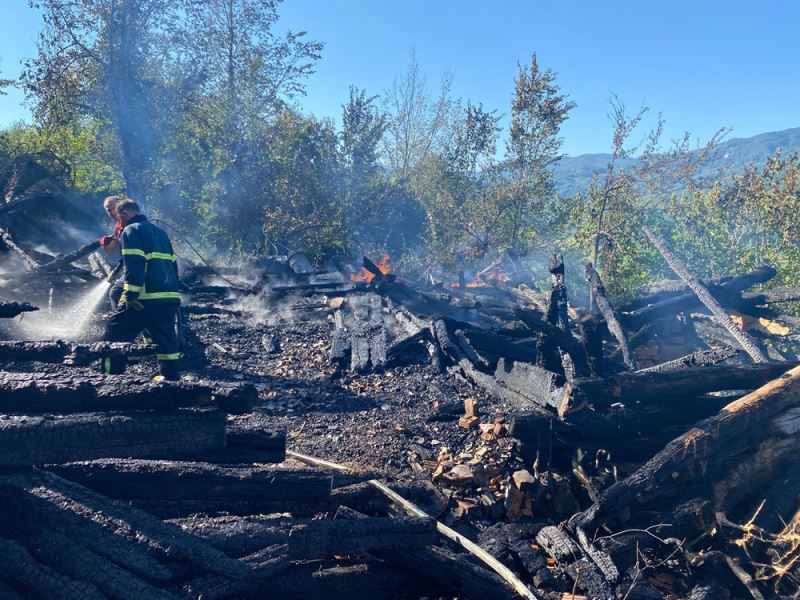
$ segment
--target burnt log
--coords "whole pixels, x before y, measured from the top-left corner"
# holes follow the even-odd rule
[[[0,215],[8,214],[34,202],[34,201],[53,197],[62,191],[61,185],[53,178],[49,176],[45,176],[25,189],[25,191],[7,200],[7,202],[0,204]]]
[[[92,585],[109,598],[116,600],[168,600],[175,597],[134,575],[114,562],[86,548],[69,536],[38,523],[17,518],[7,520],[2,526],[4,536],[11,536],[28,550],[35,559],[60,573],[78,581]]]
[[[27,312],[39,311],[38,307],[26,302],[18,302],[4,301],[0,300],[0,318],[14,318],[20,314]]]
[[[76,365],[84,365],[104,357],[121,356],[129,357],[155,355],[157,350],[157,345],[102,342],[90,344],[76,344],[58,341],[0,341],[0,361],[32,361],[56,363],[66,362]]]
[[[243,417],[230,419],[227,424],[226,431],[226,445],[228,449],[237,449],[257,451],[261,462],[268,462],[279,463],[285,461],[286,452],[286,430],[274,428],[267,423],[263,422],[256,418]]]
[[[212,382],[154,381],[150,378],[128,375],[74,374],[1,372],[0,377],[0,413],[18,412],[26,414],[47,413],[59,414],[92,411],[137,410],[171,410],[181,407],[215,407],[230,413],[248,412],[258,396],[253,384],[236,384]]]
[[[730,456],[756,444],[770,435],[770,427],[763,427],[771,420],[800,403],[800,367],[796,367],[751,393],[729,404],[713,417],[700,422],[693,428],[673,441],[631,475],[607,488],[590,508],[574,516],[570,521],[570,525],[580,527],[588,531],[608,521],[627,507],[654,499],[672,486],[684,486],[704,476],[709,462],[719,458],[718,453]]]
[[[327,558],[342,555],[360,555],[368,552],[413,549],[421,548],[435,543],[438,537],[435,521],[429,518],[409,517],[374,517],[357,520],[314,520],[304,524],[292,527],[288,538],[289,554],[293,559]]]
[[[288,544],[289,534],[293,526],[304,524],[308,520],[278,515],[257,515],[255,516],[225,516],[217,517],[195,516],[169,520],[187,532],[204,540],[217,549],[232,557],[243,557],[277,544]]]
[[[507,361],[500,358],[495,374],[495,378],[500,381],[508,388],[530,401],[543,407],[552,407],[556,406],[561,386],[564,382],[563,377],[534,365],[525,363]]]
[[[75,580],[49,567],[42,564],[33,557],[26,548],[14,541],[0,538],[0,577],[39,597],[57,600],[73,600],[77,598],[88,600],[105,600],[106,596],[94,586],[88,583]]]
[[[334,312],[334,330],[330,354],[330,361],[340,367],[346,365],[351,349],[351,335],[346,323],[346,316],[342,307]]]
[[[591,263],[587,263],[585,269],[586,278],[590,286],[592,296],[596,305],[603,317],[610,332],[619,344],[625,366],[630,369],[634,368],[633,357],[626,338],[625,333],[617,317],[616,311],[606,295],[603,283],[599,275]]]
[[[218,575],[206,575],[197,577],[170,590],[175,595],[170,595],[171,599],[177,596],[192,600],[219,600],[248,597],[254,596],[254,590],[261,590],[265,585],[269,585],[269,579],[290,567],[292,563],[286,551],[286,545],[279,544],[258,551],[250,555],[241,558],[241,562],[247,566],[249,570],[246,576],[236,579],[232,579]],[[258,597],[263,597],[262,591]]]
[[[588,360],[585,349],[577,339],[568,331],[564,331],[536,317],[535,313],[519,308],[514,310],[515,316],[527,327],[533,331],[545,335],[550,341],[569,354],[573,362],[576,377],[584,377],[588,375],[589,371]]]
[[[33,257],[18,245],[15,242],[7,229],[0,229],[0,240],[7,249],[15,252],[21,259],[23,263],[28,270],[31,270],[39,267],[40,263]]]
[[[350,302],[353,323],[351,328],[350,359],[350,370],[354,372],[364,372],[381,368],[386,364],[387,342],[387,336],[383,320],[381,297],[373,293],[368,295],[351,297]]]
[[[563,416],[591,405],[596,408],[609,406],[615,403],[631,404],[637,402],[654,403],[682,397],[694,397],[712,392],[731,390],[751,390],[763,385],[797,363],[767,364],[750,365],[716,365],[705,367],[688,367],[677,371],[621,373],[602,379],[582,379],[566,383],[557,406],[559,415]]]
[[[182,517],[195,513],[263,514],[275,512],[290,512],[296,515],[309,515],[329,509],[331,493],[331,476],[313,471],[270,468],[228,467],[206,463],[113,459],[73,463],[51,467],[54,472],[111,498],[125,501],[162,518]]]
[[[782,288],[775,288],[761,292],[745,293],[741,294],[741,303],[737,308],[743,312],[748,312],[748,309],[753,309],[758,306],[779,303],[796,301],[800,300],[800,287]]]
[[[655,301],[643,300],[634,304],[630,304],[623,307],[621,319],[627,328],[638,328],[653,320],[658,318],[692,310],[702,306],[701,300],[691,291],[686,291],[666,298]],[[714,280],[701,279],[701,284],[707,287],[710,293],[724,305],[739,305],[743,291],[755,285],[768,281],[776,276],[777,272],[774,268],[767,266],[762,266],[751,272],[729,278]]]
[[[176,525],[164,522],[155,516],[127,504],[110,499],[76,483],[68,481],[48,472],[40,472],[0,476],[0,487],[5,507],[12,507],[32,519],[58,530],[101,555],[134,572],[148,581],[158,578],[165,582],[191,565],[197,572],[222,575],[234,579],[245,576],[249,570],[241,561],[228,557],[202,540],[187,533]],[[153,571],[142,570],[148,562],[143,562],[142,556],[156,562]],[[135,548],[135,553],[116,553],[115,548]]]
[[[485,598],[494,598],[498,600],[512,600],[519,597],[512,592],[501,578],[494,573],[440,546],[430,546],[412,551],[408,550],[387,550],[374,552],[376,556],[407,571],[432,582],[452,596],[469,600],[477,600]],[[335,518],[347,521],[363,520],[369,518],[354,510],[343,508],[337,511]]]
[[[176,411],[171,413],[91,413],[62,416],[18,416],[0,415],[0,467],[17,467],[93,459],[103,457],[130,457],[153,458],[178,457],[193,458],[224,447],[225,441],[225,415],[214,411]]]
[[[100,246],[100,241],[94,241],[52,261],[30,271],[22,274],[6,278],[6,281],[0,282],[0,287],[4,287],[8,289],[13,289],[22,285],[39,277],[46,276],[64,268],[68,268],[71,263],[81,258],[98,249]]]
[[[465,337],[475,350],[497,357],[501,357],[520,362],[535,363],[537,359],[537,353],[533,339],[521,340],[515,340],[495,332],[479,329],[466,327],[461,329]]]
[[[736,340],[752,359],[756,363],[768,362],[766,357],[756,345],[753,339],[736,325],[720,304],[688,269],[652,231],[649,227],[645,226],[642,229],[670,267],[682,279],[714,317],[716,321],[726,329]]]
[[[636,373],[649,373],[677,371],[693,367],[709,366],[717,364],[735,356],[739,351],[729,346],[724,346],[706,350],[698,351],[689,355],[636,371]]]

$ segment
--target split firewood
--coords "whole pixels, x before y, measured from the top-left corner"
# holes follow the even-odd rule
[[[157,381],[144,377],[129,375],[74,374],[26,373],[2,372],[0,376],[0,412],[20,412],[26,414],[49,413],[59,414],[97,410],[170,410],[180,407],[216,407],[226,412],[237,413],[249,411],[257,396],[254,385],[246,383],[234,383],[171,381]],[[51,350],[61,352],[55,343]],[[100,345],[101,352],[106,351],[106,345]]]
[[[712,314],[717,321],[732,335],[754,362],[767,362],[767,359],[751,338],[734,324],[730,317],[718,302],[689,270],[653,232],[649,227],[645,226],[642,229],[653,244],[663,256],[668,265],[672,268],[694,293]]]

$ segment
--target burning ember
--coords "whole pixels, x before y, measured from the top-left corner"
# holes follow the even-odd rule
[[[371,282],[376,276],[364,267],[363,266],[359,272],[351,276],[351,281],[362,282]],[[391,269],[389,263],[389,257],[388,253],[385,253],[379,263],[375,264],[384,275],[391,273]]]
[[[511,280],[497,266],[491,269],[480,273],[471,281],[465,284],[465,288],[495,287],[498,284],[504,284]],[[457,282],[453,282],[450,287],[459,288],[459,283]]]

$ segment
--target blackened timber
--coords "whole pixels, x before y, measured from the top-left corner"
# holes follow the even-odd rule
[[[448,592],[454,597],[477,600],[485,598],[491,598],[499,600],[512,600],[518,597],[508,587],[503,580],[494,573],[439,546],[431,546],[414,550],[391,550],[375,552],[376,556],[388,562],[425,579],[429,580]],[[356,511],[344,508],[336,512],[336,519],[363,520],[366,516]]]
[[[748,310],[760,305],[768,305],[778,303],[796,301],[800,300],[800,287],[782,288],[775,288],[761,292],[743,293],[741,296],[741,305],[737,307],[743,312],[747,312]]]
[[[107,532],[112,532],[120,539],[128,540],[161,562],[174,565],[184,564],[193,566],[200,572],[217,574],[236,579],[248,574],[248,567],[238,560],[228,557],[202,540],[185,532],[178,526],[164,522],[155,516],[124,503],[113,500],[76,483],[68,481],[52,473],[42,471],[27,475],[8,476],[0,479],[0,486],[16,487],[33,500],[38,500],[62,513],[79,517],[85,528],[100,528]]]
[[[61,416],[18,416],[0,415],[0,467],[17,467],[93,459],[103,457],[131,457],[154,458],[175,457],[196,458],[205,453],[223,448],[225,443],[225,415],[214,411],[177,411],[169,413],[90,413]]]
[[[552,325],[565,332],[569,332],[570,328],[568,312],[564,262],[561,254],[554,253],[549,256],[548,267],[551,277],[551,290],[548,304],[547,321]],[[569,379],[576,377],[575,367],[571,358],[564,348],[555,348],[544,338],[537,339],[538,359],[540,365],[546,369],[561,372]],[[558,362],[555,355],[558,351]]]
[[[382,368],[386,364],[387,336],[383,320],[381,297],[376,294],[367,294],[362,296],[353,296],[350,300],[353,323],[351,330],[351,352],[350,370],[356,372],[363,372]]]
[[[730,454],[734,448],[758,443],[759,439],[769,436],[770,430],[763,426],[770,420],[800,403],[800,367],[795,367],[751,393],[729,404],[715,416],[700,422],[692,429],[670,442],[665,448],[628,477],[614,484],[602,492],[597,501],[588,509],[574,516],[570,521],[571,525],[581,527],[588,532],[608,521],[627,507],[657,498],[665,489],[678,485],[685,485],[700,477],[705,477],[707,462],[717,457],[716,453]]]
[[[351,338],[349,330],[346,324],[346,317],[344,307],[334,311],[334,322],[335,326],[332,341],[330,355],[330,362],[343,367],[346,363],[351,349]]]
[[[543,334],[559,347],[566,351],[572,357],[576,377],[584,377],[589,374],[588,360],[585,349],[576,338],[575,339],[569,331],[564,331],[536,317],[535,313],[519,308],[514,310],[515,316],[527,327],[533,331]]]
[[[4,301],[0,300],[0,318],[13,318],[25,312],[39,311],[38,307],[26,302],[18,302]]]
[[[703,305],[694,292],[686,292],[622,314],[621,319],[627,328],[638,328],[655,319],[665,316],[671,316],[677,313],[693,310]],[[731,298],[740,298],[741,292],[757,284],[766,282],[773,278],[778,273],[774,268],[767,266],[762,266],[751,272],[733,277],[728,280],[723,281],[718,285],[710,285],[708,291],[724,305],[731,304]]]
[[[62,414],[75,412],[129,410],[169,410],[181,407],[216,407],[224,411],[234,413],[249,412],[257,396],[257,391],[252,384],[240,383],[165,381],[156,382],[149,378],[130,375],[73,374],[0,372],[0,413],[20,412],[25,414],[48,413]]]
[[[88,600],[106,600],[106,595],[89,583],[77,581],[49,567],[42,564],[31,555],[27,549],[14,540],[0,538],[0,577],[17,585],[26,591],[35,594],[39,597],[55,600],[73,600],[77,598]]]
[[[95,241],[81,247],[76,250],[28,272],[8,278],[5,282],[0,282],[0,286],[12,289],[21,285],[38,277],[42,277],[66,267],[71,263],[81,258],[98,249],[100,246],[100,241]]]
[[[270,462],[279,463],[285,461],[286,439],[286,429],[272,426],[255,417],[242,417],[229,420],[226,429],[226,445],[228,449],[241,449],[259,451],[261,462]]]
[[[521,395],[527,399],[543,407],[554,407],[558,391],[564,380],[556,374],[532,364],[508,361],[500,358],[495,373],[495,377],[513,391]]]
[[[510,339],[498,333],[474,328],[466,328],[462,330],[471,345],[478,351],[512,360],[532,363],[536,361],[537,354],[533,339],[523,341]]]
[[[77,581],[85,582],[95,587],[109,598],[116,600],[164,600],[175,599],[170,593],[154,586],[119,566],[114,562],[82,546],[71,537],[62,532],[45,527],[39,523],[14,519],[9,522],[7,528],[13,530],[17,540],[27,548],[36,559]]]
[[[634,367],[632,355],[623,329],[620,324],[613,306],[606,296],[604,285],[599,275],[591,263],[587,263],[585,268],[586,278],[589,283],[595,303],[603,317],[610,332],[616,339],[620,346],[624,364],[630,369]]]
[[[596,408],[609,406],[618,402],[625,404],[637,402],[655,403],[681,397],[693,397],[712,392],[731,390],[752,390],[779,376],[796,363],[779,363],[774,364],[740,365],[717,365],[705,367],[688,367],[679,371],[621,373],[602,379],[583,379],[567,383],[558,406],[559,414],[565,415],[588,404]]]
[[[339,555],[360,555],[367,552],[421,548],[435,543],[438,536],[434,519],[411,517],[373,517],[359,520],[314,520],[304,524],[292,527],[288,538],[289,554],[293,559],[327,558]]]
[[[55,473],[110,497],[124,501],[163,518],[175,518],[197,513],[262,514],[276,512],[291,512],[298,515],[308,515],[327,510],[330,500],[331,476],[309,470],[241,467],[227,467],[205,463],[146,460],[105,459],[88,462],[80,462],[52,467]]]
[[[0,229],[0,240],[2,240],[2,244],[6,246],[9,250],[13,250],[21,259],[28,270],[32,270],[41,266],[37,260],[15,243],[7,229]]]
[[[155,355],[158,347],[154,345],[108,342],[101,342],[90,344],[76,344],[58,341],[0,341],[0,361],[33,361],[59,363],[65,361],[71,354],[70,363],[84,365],[90,362],[104,357],[121,356],[129,357]]]
[[[242,557],[276,544],[287,544],[292,527],[306,523],[307,519],[296,518],[278,515],[256,515],[211,517],[194,515],[190,517],[175,519],[168,521],[179,526],[185,531],[206,541],[211,545],[232,557]]]
[[[690,367],[709,366],[717,364],[735,356],[739,351],[729,346],[724,346],[706,350],[698,351],[688,355],[647,368],[636,371],[636,373],[649,373],[675,371],[685,369]]]

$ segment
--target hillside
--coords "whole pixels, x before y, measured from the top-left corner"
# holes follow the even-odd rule
[[[780,147],[785,154],[800,151],[800,127],[774,132],[768,132],[747,138],[734,138],[721,143],[718,150],[717,159],[706,167],[708,172],[722,167],[735,171],[750,163],[762,163]],[[562,195],[569,195],[581,192],[586,189],[594,173],[603,173],[611,155],[601,153],[580,155],[573,157],[564,157],[555,169],[556,190]],[[629,159],[621,163],[622,166],[630,165],[635,159]]]

